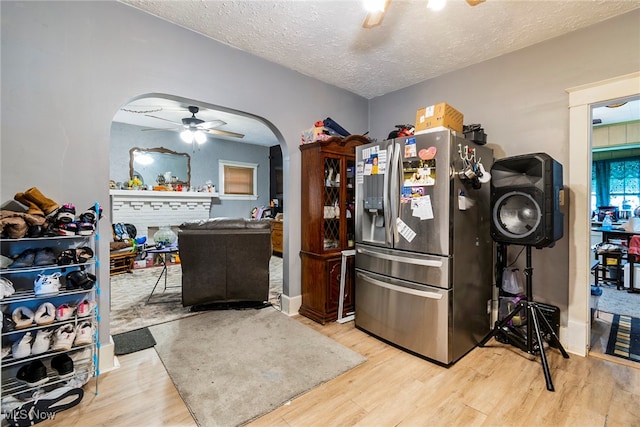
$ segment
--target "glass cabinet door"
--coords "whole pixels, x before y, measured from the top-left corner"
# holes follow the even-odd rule
[[[340,221],[342,205],[341,202],[341,158],[327,157],[324,158],[324,165],[323,226],[323,250],[328,251],[337,250],[341,248],[341,233]]]

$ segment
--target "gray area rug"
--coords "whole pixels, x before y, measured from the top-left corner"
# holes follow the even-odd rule
[[[272,308],[205,312],[200,315],[154,326],[149,329],[157,342],[156,349],[176,387],[200,426],[238,426],[269,412],[295,397],[351,369],[365,361],[364,357]]]
[[[164,276],[160,282],[149,302],[147,300],[161,271],[161,267],[134,269],[132,273],[121,274],[110,277],[111,293],[111,302],[110,323],[111,335],[116,334],[200,314],[190,312],[188,307],[182,307],[181,298],[181,268],[180,264],[168,265],[167,288],[164,292]],[[279,308],[283,285],[282,264],[282,258],[272,256],[270,262],[270,293],[269,300],[274,306]]]
[[[640,319],[640,293],[629,293],[626,289],[622,290],[618,290],[614,287],[605,286],[601,286],[603,293],[599,298],[598,305],[599,310],[605,312],[625,315]]]

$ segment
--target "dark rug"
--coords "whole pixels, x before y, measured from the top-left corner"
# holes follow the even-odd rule
[[[115,355],[124,355],[146,349],[156,345],[156,341],[147,327],[115,335],[113,335],[113,339],[115,347]]]
[[[638,362],[640,362],[640,319],[624,315],[615,314],[613,318],[611,330],[606,351],[607,354]]]

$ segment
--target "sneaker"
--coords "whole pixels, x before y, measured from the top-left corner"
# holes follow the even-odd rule
[[[90,344],[93,342],[94,328],[92,322],[85,321],[80,323],[76,328],[75,332],[76,334],[74,342],[74,346],[78,346]]]
[[[51,339],[53,331],[41,329],[37,333],[33,344],[31,350],[31,354],[36,355],[44,353],[48,351],[51,345]]]
[[[15,289],[12,282],[8,279],[4,277],[0,277],[0,299],[13,295],[15,293]]]
[[[24,306],[15,308],[12,314],[12,318],[16,329],[20,329],[29,327],[33,324],[34,318],[34,313],[28,308]]]
[[[83,300],[82,302],[78,304],[77,311],[77,313],[78,317],[86,317],[90,315],[96,306],[96,302],[95,301]]]
[[[67,378],[73,376],[75,372],[73,360],[66,354],[61,354],[56,356],[51,359],[51,367],[56,370],[60,378]]]
[[[45,248],[37,249],[34,258],[34,266],[52,265],[56,264],[56,257],[52,248],[47,247]]]
[[[80,214],[79,218],[80,222],[86,222],[91,224],[94,225],[97,223],[97,220],[102,218],[102,214],[103,210],[102,207],[99,207],[99,211],[98,218],[96,218],[96,213],[95,206],[92,206],[89,208],[81,214]]]
[[[35,249],[26,249],[21,253],[17,256],[11,265],[9,265],[9,268],[21,268],[34,266],[33,265],[35,257]]]
[[[66,351],[70,350],[73,344],[75,337],[75,333],[74,328],[72,324],[67,324],[57,329],[53,337],[53,343],[50,349],[57,351],[62,350]]]
[[[75,222],[71,222],[67,223],[58,222],[57,225],[57,231],[58,235],[67,236],[73,236],[77,234],[78,230],[77,224]]]
[[[75,307],[73,307],[67,304],[61,304],[56,310],[56,320],[61,321],[69,320],[74,314],[76,310]]]
[[[77,225],[77,234],[80,235],[91,235],[93,234],[95,230],[95,226],[92,224],[88,222],[78,222]]]
[[[56,215],[56,221],[60,223],[70,223],[74,222],[76,212],[74,204],[67,203],[60,207]]]
[[[39,306],[35,313],[35,321],[37,325],[43,326],[51,324],[55,321],[56,313],[56,309],[54,305],[49,302],[45,302],[45,303]]]
[[[2,346],[1,351],[1,358],[3,359],[11,353],[11,346]]]
[[[31,347],[32,337],[30,332],[28,332],[22,336],[22,338],[15,342],[12,346],[12,355],[14,359],[18,359],[26,357],[31,354]]]
[[[36,296],[50,295],[58,293],[61,286],[60,279],[61,273],[57,272],[50,275],[39,274],[37,278],[34,282],[34,291]]]
[[[16,379],[21,382],[28,384],[30,386],[37,386],[46,383],[49,379],[47,375],[46,369],[43,363],[39,360],[35,360],[30,363],[21,367],[17,372]]]
[[[76,270],[67,274],[65,278],[66,280],[66,289],[78,289],[82,288],[87,290],[92,288],[95,284],[96,276],[83,270]]]

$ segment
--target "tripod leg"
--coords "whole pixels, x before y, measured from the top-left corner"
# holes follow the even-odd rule
[[[492,330],[478,345],[482,347],[493,337],[501,330],[501,328],[508,324],[514,317],[524,309],[526,309],[524,301],[520,301],[517,305],[505,318],[498,322],[496,322],[494,327]]]
[[[542,322],[543,329],[545,329],[550,334],[551,338],[551,342],[555,344],[560,351],[564,358],[569,358],[569,356],[560,342],[558,337],[545,316],[537,305],[534,305],[533,308],[537,313]]]
[[[532,304],[528,304],[528,311],[531,319],[533,323],[533,327],[535,332],[540,353],[541,361],[542,366],[546,382],[547,390],[551,391],[555,391],[554,388],[547,360],[544,348],[542,337],[540,330],[540,326],[538,316],[537,318],[538,313],[535,306]],[[529,328],[532,325],[528,325]]]

